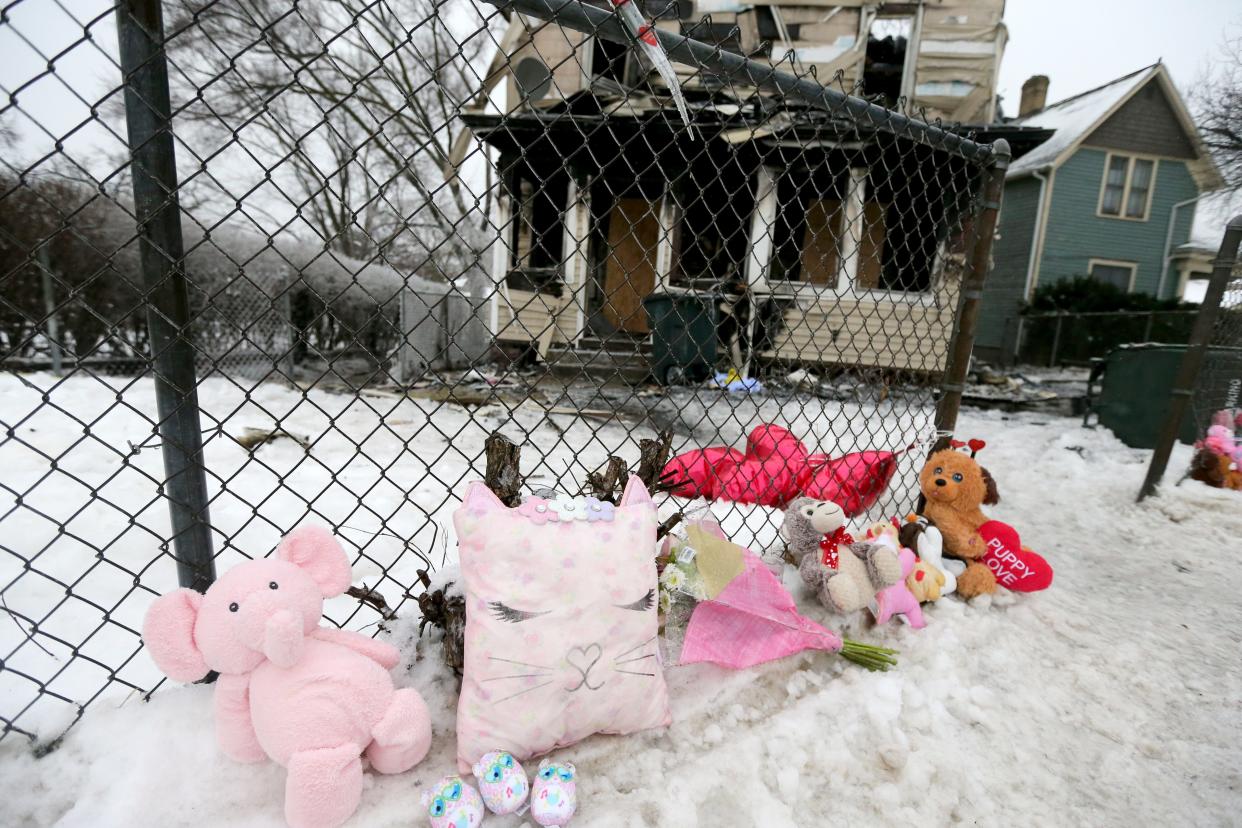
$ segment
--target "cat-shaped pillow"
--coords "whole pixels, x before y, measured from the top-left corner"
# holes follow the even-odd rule
[[[483,483],[472,483],[454,517],[467,605],[464,675],[457,716],[458,765],[464,774],[486,753],[499,747],[524,760],[574,743],[594,733],[624,734],[667,725],[671,721],[657,643],[656,509],[640,479],[631,477],[618,506],[588,498],[548,500],[529,498],[518,508],[506,508]]]

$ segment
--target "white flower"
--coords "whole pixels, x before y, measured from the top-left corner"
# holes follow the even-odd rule
[[[560,521],[587,520],[589,508],[586,497],[569,498],[558,498],[548,504]]]
[[[708,597],[706,591],[705,586],[701,578],[693,581],[686,590],[695,601],[703,601]]]
[[[677,566],[670,565],[665,568],[661,576],[661,582],[669,589],[674,590],[682,588],[686,582],[686,577],[684,572]]]
[[[659,614],[667,614],[671,608],[672,601],[672,597],[670,593],[666,591],[661,591],[659,599]]]

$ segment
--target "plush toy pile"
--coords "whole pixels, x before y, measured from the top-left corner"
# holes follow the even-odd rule
[[[1017,591],[1035,591],[1051,585],[1052,571],[1044,559],[1022,544],[1014,528],[985,516],[981,507],[1000,502],[995,480],[975,459],[983,441],[955,442],[931,455],[920,474],[920,488],[926,504],[922,514],[907,515],[905,523],[878,523],[867,527],[858,540],[846,531],[846,511],[836,503],[803,497],[792,502],[784,515],[782,530],[788,554],[805,582],[825,606],[845,615],[868,607],[879,625],[899,615],[917,630],[926,624],[920,605],[955,593],[966,599],[995,592],[999,585]]]
[[[1214,487],[1242,491],[1242,410],[1227,409],[1216,413],[1204,439],[1196,443],[1196,452],[1191,462],[1190,477]]]
[[[893,650],[843,639],[801,614],[780,578],[787,560],[823,604],[841,615],[869,610],[878,625],[899,617],[916,630],[928,624],[921,605],[955,594],[967,599],[1003,588],[1029,592],[1049,586],[1053,575],[1045,560],[1021,544],[1016,531],[981,511],[1000,499],[995,482],[975,458],[983,442],[955,443],[930,455],[918,479],[925,502],[923,513],[852,528],[847,518],[872,504],[893,473],[895,454],[880,452],[817,459],[784,429],[765,425],[751,434],[746,453],[681,455],[670,463],[688,491],[788,505],[782,520],[783,555],[767,560],[730,541],[717,523],[707,518],[689,519],[657,551],[657,509],[641,479],[632,476],[618,500],[562,496],[530,497],[511,509],[482,483],[471,484],[455,517],[466,609],[464,672],[457,712],[457,775],[443,777],[421,795],[432,828],[474,828],[487,814],[529,814],[541,826],[565,826],[577,811],[576,769],[546,755],[596,733],[629,734],[671,723],[660,645],[681,617],[680,663],[710,662],[738,670],[809,649],[835,652],[873,670],[895,666]],[[227,572],[203,594],[181,588],[154,601],[143,624],[143,641],[156,664],[172,679],[196,682],[215,670],[215,719],[221,751],[239,762],[275,761],[286,768],[285,816],[294,828],[333,828],[353,815],[365,790],[363,756],[377,773],[399,774],[418,764],[430,749],[431,725],[427,707],[415,689],[396,689],[389,671],[400,661],[396,648],[360,634],[321,626],[323,599],[343,594],[351,582],[349,559],[328,530],[304,526],[285,537],[272,557],[249,561]],[[1237,450],[1233,434],[1216,431],[1204,451]],[[544,756],[532,781],[520,762]]]

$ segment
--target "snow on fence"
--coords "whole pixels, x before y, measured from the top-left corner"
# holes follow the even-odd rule
[[[800,468],[820,471],[850,452],[890,452],[894,476],[864,479],[870,516],[901,515],[915,504],[915,471],[928,443],[955,427],[1011,142],[1033,141],[1019,129],[951,123],[961,101],[934,98],[935,112],[904,111],[902,66],[918,62],[918,44],[888,39],[883,54],[910,53],[911,60],[875,61],[866,42],[817,70],[765,42],[742,45],[729,28],[679,19],[676,5],[642,4],[656,23],[641,42],[604,5],[517,0],[502,3],[305,0],[294,7],[251,0],[121,0],[111,8],[17,0],[0,20],[9,94],[0,111],[6,149],[0,176],[0,714],[4,734],[48,750],[89,705],[136,703],[160,684],[138,633],[151,598],[179,584],[201,589],[239,559],[270,554],[281,534],[310,519],[331,525],[353,555],[355,586],[325,608],[332,623],[369,630],[416,609],[429,572],[454,559],[449,516],[466,481],[484,474],[484,440],[497,431],[522,446],[524,487],[582,491],[602,467],[619,471],[637,461],[640,441],[663,434],[674,453],[720,445],[743,449],[756,426],[779,425],[801,441]],[[805,484],[797,469],[755,459],[756,477],[712,505],[736,540],[760,546],[777,540],[772,490]],[[973,112],[989,111],[994,73],[989,50],[962,85]],[[688,502],[661,491],[660,510],[672,521]]]

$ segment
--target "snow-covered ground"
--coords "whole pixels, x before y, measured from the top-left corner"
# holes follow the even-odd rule
[[[706,665],[668,668],[675,722],[667,731],[593,739],[562,752],[580,768],[580,825],[663,826],[878,824],[1229,824],[1242,803],[1241,605],[1224,575],[1242,536],[1242,498],[1189,482],[1137,507],[1133,500],[1150,456],[1066,418],[965,411],[958,434],[988,440],[982,458],[999,482],[1003,502],[993,510],[1057,568],[1048,593],[935,604],[925,631],[828,617],[788,578],[807,614],[855,638],[900,648],[900,667],[875,675],[826,654],[803,655],[737,674]],[[209,380],[202,392],[204,412],[232,434],[279,419],[287,430],[317,441],[309,456],[290,439],[263,446],[250,464],[244,449],[218,436],[206,442],[221,568],[272,547],[281,529],[302,519],[308,501],[328,520],[354,527],[363,553],[354,577],[396,600],[420,563],[394,538],[371,535],[383,520],[440,564],[453,488],[475,461],[491,415],[423,401],[353,398],[262,385],[248,395],[225,380]],[[2,547],[38,557],[37,567],[68,584],[90,572],[79,584],[98,606],[64,598],[64,585],[21,571],[12,554],[0,557],[0,584],[24,576],[4,597],[15,616],[39,617],[60,606],[41,630],[76,642],[107,617],[134,628],[151,597],[126,573],[157,559],[166,510],[151,494],[160,452],[146,448],[122,466],[121,456],[150,433],[151,387],[117,381],[127,405],[102,414],[116,396],[88,380],[66,384],[53,398],[65,413],[39,408],[41,376],[0,379],[0,419],[21,438],[0,443]],[[37,760],[15,735],[0,742],[0,825],[280,825],[284,773],[276,766],[238,766],[219,756],[212,739],[208,688],[163,686],[147,703],[117,684],[95,702],[57,750]],[[423,692],[436,717],[433,753],[401,777],[375,777],[352,825],[422,825],[417,793],[453,766],[454,683],[416,632],[415,607],[407,602],[391,636],[407,655],[398,680]],[[522,406],[507,427],[531,426],[530,440],[556,459],[595,468],[610,451],[635,454],[622,426],[557,418],[562,434],[540,424],[546,413]],[[70,663],[53,688],[72,698],[104,672],[42,635],[20,650],[22,672],[43,677]],[[111,665],[137,649],[132,633],[107,622],[81,649]],[[92,502],[65,472],[48,475],[48,460],[82,437],[84,421],[93,435],[65,456],[66,472],[104,488]],[[50,703],[27,712],[21,724],[51,734],[67,714]],[[155,669],[139,650],[118,673],[125,682],[151,687]],[[0,672],[2,710],[30,695],[30,684],[7,669]],[[174,586],[172,561],[160,557],[142,576],[154,591]],[[0,619],[0,649],[8,653],[25,635],[17,620]],[[328,614],[359,626],[374,619],[339,598]],[[770,525],[764,514],[732,511],[733,531]],[[43,519],[30,507],[12,511],[12,494],[33,488]],[[896,426],[894,440],[925,427],[914,421]],[[394,464],[382,471],[355,447]],[[1174,475],[1186,465],[1181,451],[1170,464]],[[519,825],[521,820],[494,818],[488,825]]]

